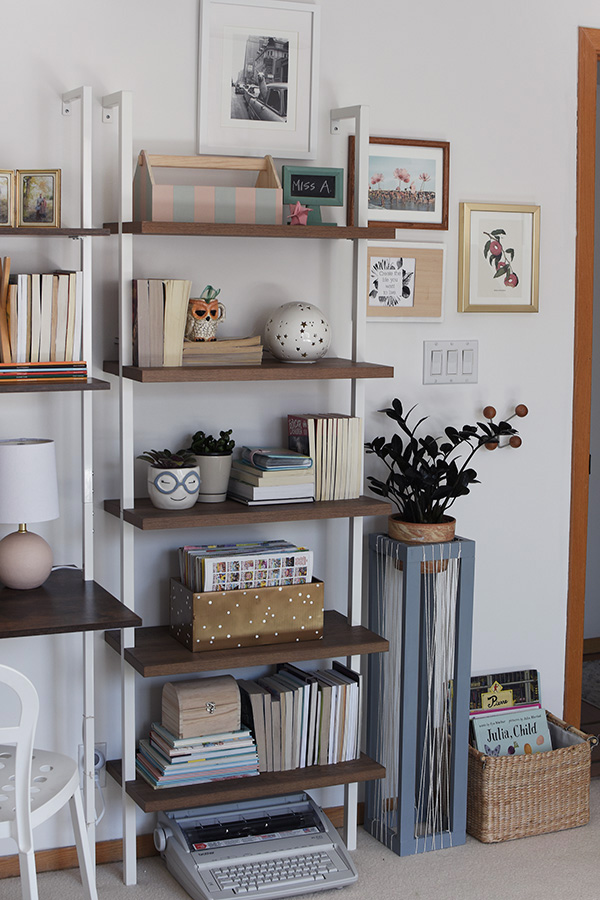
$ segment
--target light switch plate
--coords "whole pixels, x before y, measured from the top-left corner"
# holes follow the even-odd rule
[[[423,341],[423,384],[445,384],[478,383],[478,340],[465,340],[463,341]]]

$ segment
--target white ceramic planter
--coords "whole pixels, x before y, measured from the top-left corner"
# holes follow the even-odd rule
[[[198,466],[186,468],[164,469],[148,466],[147,484],[150,500],[155,507],[163,509],[184,509],[192,507],[197,501],[200,484],[200,471]]]
[[[226,498],[232,462],[232,454],[209,454],[195,456],[199,467],[201,483],[198,495],[198,502],[214,503],[223,502]]]

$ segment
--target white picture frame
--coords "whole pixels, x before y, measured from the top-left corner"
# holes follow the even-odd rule
[[[201,0],[198,71],[198,153],[204,154],[250,156],[270,156],[287,159],[314,159],[317,152],[317,102],[320,8],[316,4],[284,0]],[[267,103],[277,92],[268,90],[269,84],[281,84],[281,108],[276,112]]]
[[[367,246],[367,279],[365,303],[365,318],[367,323],[415,322],[422,323],[438,323],[443,321],[444,315],[443,303],[445,286],[446,252],[445,244],[436,242],[400,241],[368,241]],[[403,263],[400,275],[397,265]],[[380,272],[384,281],[383,287]]]

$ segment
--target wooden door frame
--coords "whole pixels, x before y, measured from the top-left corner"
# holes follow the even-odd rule
[[[569,562],[563,718],[571,724],[580,724],[585,599],[591,400],[592,340],[594,270],[595,172],[596,166],[596,98],[598,63],[600,59],[600,29],[579,28],[577,163],[577,215],[574,338],[574,371]]]

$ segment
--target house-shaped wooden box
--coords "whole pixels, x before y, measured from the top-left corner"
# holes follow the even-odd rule
[[[142,150],[138,158],[133,187],[134,220],[141,221],[236,224],[282,224],[283,210],[283,194],[281,184],[271,156],[258,158],[211,156],[175,156],[150,154]],[[253,187],[245,187],[209,184],[158,184],[153,170],[160,167],[179,168],[193,170],[219,170],[258,171],[258,176]]]

